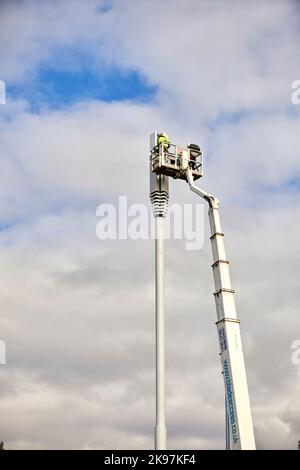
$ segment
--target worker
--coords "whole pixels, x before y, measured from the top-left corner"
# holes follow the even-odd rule
[[[197,169],[196,160],[197,158],[201,153],[200,147],[196,144],[188,144],[187,147],[190,151],[190,165],[193,171]]]
[[[157,144],[158,146],[162,145],[164,150],[168,150],[170,146],[170,141],[167,135],[168,134],[163,133],[159,133],[157,139]]]

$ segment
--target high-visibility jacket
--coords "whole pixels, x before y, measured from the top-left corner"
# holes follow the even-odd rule
[[[165,149],[168,149],[170,145],[170,141],[167,135],[165,134],[159,134],[157,140],[157,144],[159,145],[163,145],[164,150]]]

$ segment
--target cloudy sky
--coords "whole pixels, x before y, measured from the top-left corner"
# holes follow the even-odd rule
[[[291,344],[300,337],[299,239],[300,225],[300,106],[291,102],[291,83],[300,78],[300,9],[298,1],[280,0],[243,2],[239,0],[43,0],[0,1],[0,79],[6,81],[6,105],[0,105],[0,339],[6,343],[8,364],[0,366],[0,437],[10,449],[71,448],[152,449],[155,414],[154,327],[154,248],[152,240],[99,240],[96,236],[96,207],[102,203],[117,203],[119,195],[127,195],[129,203],[148,203],[148,137],[153,130],[166,130],[174,143],[200,142],[205,154],[205,175],[200,184],[221,200],[224,231],[241,327],[257,445],[259,449],[296,448],[300,433],[300,365],[293,365]],[[205,242],[202,250],[187,251],[183,240],[168,241],[166,258],[167,396],[168,448],[224,449],[224,395],[216,332],[208,225],[205,219]],[[171,182],[171,202],[199,202],[184,183]]]

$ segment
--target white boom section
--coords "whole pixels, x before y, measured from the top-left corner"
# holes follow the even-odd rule
[[[234,291],[231,287],[229,272],[229,263],[226,257],[224,242],[224,235],[221,228],[219,210],[219,203],[218,199],[195,186],[190,169],[187,169],[187,179],[191,190],[209,202],[209,217],[211,232],[211,241],[213,256],[213,269],[215,288],[214,294],[217,312],[217,327],[220,350],[220,355],[224,380],[229,432],[229,449],[234,450],[255,450],[255,442],[246,374],[240,334],[240,329],[235,306]]]

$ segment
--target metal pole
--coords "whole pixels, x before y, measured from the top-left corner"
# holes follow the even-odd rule
[[[157,216],[155,219],[155,259],[156,281],[156,415],[155,438],[155,450],[166,450],[166,436],[165,413],[165,322],[164,299],[164,216]]]
[[[164,219],[166,216],[168,208],[169,190],[169,183],[167,175],[157,174],[153,172],[152,162],[153,150],[157,145],[157,134],[155,131],[150,137],[150,151],[151,155],[149,172],[150,176],[150,195],[155,221],[155,295],[156,301],[155,324],[156,352],[156,414],[155,437],[155,450],[166,450],[166,444],[165,402],[165,328],[164,271]],[[159,157],[163,159],[164,153],[163,148],[159,147]],[[155,159],[157,154],[154,153]]]
[[[164,175],[158,175],[152,171],[152,162],[150,158],[150,195],[155,221],[155,302],[156,306],[155,313],[155,328],[156,350],[156,414],[155,437],[155,450],[166,450],[166,434],[165,411],[165,322],[164,277],[164,219],[166,216],[168,208],[169,190],[169,186],[168,177]],[[157,143],[157,133],[153,133],[150,137],[150,153]]]

